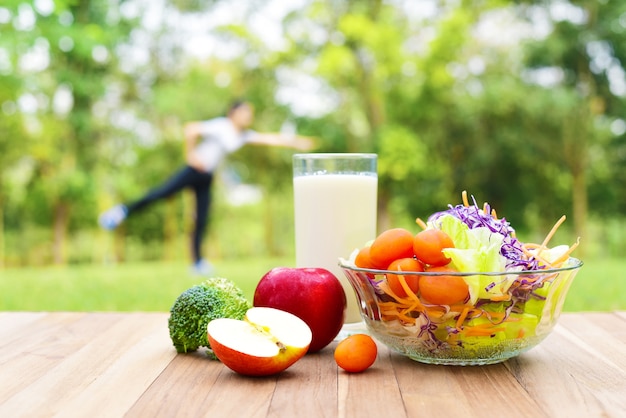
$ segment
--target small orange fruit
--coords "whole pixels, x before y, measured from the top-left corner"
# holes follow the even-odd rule
[[[377,346],[373,339],[368,334],[353,334],[340,342],[337,346],[334,352],[334,357],[338,366],[348,372],[355,373],[361,372],[367,369],[375,362],[377,355]]]
[[[440,305],[451,305],[464,302],[469,296],[469,288],[463,277],[460,276],[442,274],[447,272],[456,272],[456,270],[446,267],[433,267],[426,270],[430,272],[438,272],[442,273],[441,275],[435,276],[421,276],[419,284],[419,288],[422,298],[430,303]]]
[[[360,268],[371,269],[375,267],[371,261],[370,256],[370,248],[371,247],[367,246],[360,249],[356,256],[355,261],[355,265]]]
[[[379,269],[385,269],[392,262],[397,259],[404,258],[410,258],[414,256],[413,251],[414,235],[408,230],[401,228],[392,228],[384,231],[375,238],[370,247],[369,256],[372,265]]]
[[[407,297],[407,293],[400,282],[400,277],[403,277],[410,290],[415,294],[418,294],[420,275],[401,275],[388,273],[386,276],[387,283],[393,293],[399,297]],[[391,271],[407,271],[411,272],[420,271],[424,271],[424,268],[420,262],[413,258],[401,258],[403,259],[398,259],[392,262],[387,269]]]
[[[443,254],[442,250],[446,248],[454,248],[454,244],[450,236],[443,231],[438,229],[428,229],[420,232],[414,237],[413,250],[417,258],[424,263],[433,266],[445,266],[452,260],[448,258]]]

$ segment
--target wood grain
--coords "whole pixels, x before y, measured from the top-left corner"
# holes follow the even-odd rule
[[[14,358],[3,361],[0,376],[1,399],[0,416],[10,416],[28,415],[36,412],[35,416],[71,415],[77,412],[102,416],[119,416],[128,409],[151,383],[161,369],[166,367],[175,353],[164,354],[163,345],[168,340],[167,327],[163,325],[163,315],[81,314],[62,313],[49,315],[34,323],[33,329],[38,332],[25,333],[14,340],[10,350]],[[155,360],[154,364],[146,365],[146,360]],[[10,415],[4,415],[1,411],[9,411]],[[22,353],[17,352],[18,347],[22,347]],[[154,347],[158,347],[156,359]]]
[[[169,339],[166,313],[66,313],[0,312],[0,417],[96,416],[101,417],[187,417],[191,416],[226,417],[357,417],[362,416],[427,417],[626,417],[626,312],[564,314],[552,334],[538,346],[512,360],[491,366],[469,367],[432,366],[415,362],[378,344],[378,357],[373,366],[364,373],[350,374],[338,369],[333,358],[334,342],[319,353],[308,355],[280,375],[263,378],[248,378],[234,373],[217,361],[209,359],[203,351],[184,355],[176,353]]]
[[[525,355],[520,356],[507,362],[514,377],[542,407],[551,416],[591,417],[612,416],[619,417],[626,416],[626,371],[603,353],[615,350],[607,347],[612,346],[623,352],[624,345],[611,338],[603,339],[592,338],[598,331],[597,320],[583,325],[585,316],[578,314],[572,314],[572,320],[579,324],[573,331],[565,326],[559,326],[538,346]],[[612,314],[606,314],[595,318],[599,320],[610,319]],[[573,326],[566,317],[563,322]]]

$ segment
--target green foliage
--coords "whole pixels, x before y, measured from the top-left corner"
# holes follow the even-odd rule
[[[207,338],[207,325],[212,319],[223,318],[243,319],[251,305],[237,286],[230,279],[220,278],[211,278],[186,290],[175,300],[170,312],[168,323],[169,332],[174,346],[179,353],[185,353],[195,351],[200,347],[210,347]]]
[[[380,226],[403,224],[459,200],[462,189],[491,204],[521,231],[532,233],[547,230],[562,213],[570,217],[577,234],[584,235],[587,220],[600,216],[620,223],[626,210],[626,128],[626,101],[619,87],[626,60],[625,6],[622,2],[572,1],[569,15],[557,15],[550,1],[441,1],[428,17],[420,16],[412,2],[313,0],[289,12],[277,30],[285,41],[276,49],[255,29],[267,2],[248,2],[238,10],[237,17],[209,30],[218,47],[200,45],[199,55],[190,55],[188,45],[168,22],[153,28],[141,17],[149,3],[139,5],[134,16],[129,2],[56,1],[50,14],[41,11],[39,3],[8,0],[0,6],[9,11],[9,21],[0,24],[0,200],[0,259],[10,257],[16,264],[49,262],[53,244],[73,249],[55,262],[82,262],[112,256],[121,259],[170,257],[181,252],[193,206],[185,195],[153,207],[125,224],[107,249],[83,245],[94,232],[98,212],[119,201],[132,200],[182,166],[182,130],[184,122],[222,115],[233,98],[246,97],[256,105],[256,130],[277,131],[286,119],[296,121],[300,133],[317,137],[318,152],[378,152]],[[248,147],[231,156],[229,163],[246,183],[255,183],[264,193],[260,204],[235,208],[226,203],[224,190],[233,185],[218,181],[208,253],[226,256],[291,253],[291,150]],[[487,36],[478,36],[485,26],[498,23],[502,17],[531,29],[536,15],[545,16],[550,29],[545,37],[533,36],[507,43],[508,36],[518,35],[501,27]],[[165,9],[184,19],[202,19],[227,3],[178,0],[165,3]],[[325,115],[308,115],[290,108],[294,100],[335,103]],[[32,8],[36,23],[25,30],[17,23],[18,9]],[[291,73],[307,76],[287,83],[301,96],[285,100],[282,88]],[[54,100],[62,90],[71,95],[71,109],[60,110]],[[24,66],[37,50],[46,64]],[[545,72],[558,76],[550,85],[538,81]],[[24,112],[19,106],[29,102],[37,107]]]
[[[186,12],[202,11],[218,2],[218,0],[171,0],[172,5],[181,11]]]
[[[407,129],[401,126],[385,126],[379,131],[378,148],[378,174],[383,177],[387,177],[392,180],[401,182],[415,180],[419,180],[430,167],[428,150],[413,131]]]

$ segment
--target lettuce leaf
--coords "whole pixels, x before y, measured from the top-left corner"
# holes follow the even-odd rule
[[[444,254],[451,259],[451,266],[461,272],[489,272],[500,271],[504,273],[507,259],[500,252],[505,236],[492,232],[489,228],[479,227],[471,229],[459,219],[450,215],[443,215],[437,222],[440,229],[450,236],[455,244],[455,248],[443,249]],[[506,275],[496,276],[475,275],[464,277],[470,292],[470,303],[474,304],[479,298],[489,298],[505,294],[514,280]]]

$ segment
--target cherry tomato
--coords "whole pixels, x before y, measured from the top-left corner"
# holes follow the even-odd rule
[[[445,248],[454,248],[454,244],[451,238],[443,231],[436,229],[428,229],[420,232],[414,237],[413,246],[413,250],[417,258],[424,263],[433,266],[446,266],[451,260],[444,255],[442,251]]]
[[[367,369],[375,362],[377,355],[377,346],[375,342],[369,335],[363,334],[354,334],[339,342],[334,352],[334,358],[338,366],[348,372],[355,373],[361,372]]]
[[[451,305],[464,302],[469,297],[469,288],[462,276],[444,275],[433,276],[421,276],[419,284],[420,294],[423,299],[431,304],[446,305]],[[425,270],[431,272],[455,272],[455,270],[447,267],[433,267]]]
[[[386,269],[393,260],[404,258],[409,258],[413,257],[413,247],[414,235],[409,231],[402,228],[395,228],[384,231],[376,237],[370,247],[370,260],[377,269]]]
[[[411,291],[415,294],[417,294],[419,290],[419,283],[420,277],[419,275],[409,274],[402,275],[398,274],[389,274],[388,272],[386,279],[388,285],[394,294],[400,297],[406,297],[407,293],[401,284],[400,277],[403,277]],[[419,261],[414,258],[403,258],[395,260],[388,266],[387,270],[396,271],[413,272],[417,271],[418,272],[424,271],[424,267]]]
[[[355,265],[360,268],[364,268],[371,269],[376,268],[371,261],[370,256],[370,248],[371,247],[367,246],[360,249],[355,258]]]

